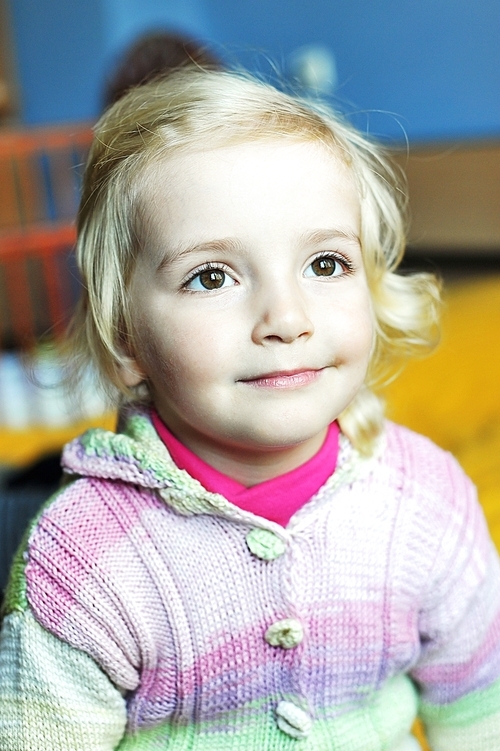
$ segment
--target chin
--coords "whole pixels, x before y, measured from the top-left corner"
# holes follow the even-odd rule
[[[300,445],[315,438],[326,431],[329,423],[326,424],[322,421],[320,425],[306,428],[295,425],[291,431],[290,425],[279,427],[273,430],[268,428],[265,432],[259,431],[246,436],[246,445],[248,448],[252,447],[257,450],[262,449],[277,450],[289,448]]]

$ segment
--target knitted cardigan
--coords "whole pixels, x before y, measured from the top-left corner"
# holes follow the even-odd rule
[[[0,646],[0,748],[4,751],[186,751],[409,751],[418,747],[409,730],[417,714],[421,715],[434,751],[492,751],[500,749],[500,569],[472,485],[451,457],[420,436],[388,423],[374,458],[362,458],[343,436],[337,471],[285,528],[235,507],[220,495],[212,494],[172,462],[146,413],[134,412],[120,435],[95,429],[68,445],[64,453],[64,469],[78,478],[49,501],[30,530],[12,571]]]

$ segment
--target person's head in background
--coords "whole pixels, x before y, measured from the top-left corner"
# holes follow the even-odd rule
[[[124,52],[107,78],[104,89],[103,98],[103,106],[105,110],[117,101],[133,87],[143,85],[159,75],[164,74],[190,63],[206,69],[222,69],[222,65],[213,53],[196,40],[177,33],[164,30],[157,30],[143,34],[132,43]]]

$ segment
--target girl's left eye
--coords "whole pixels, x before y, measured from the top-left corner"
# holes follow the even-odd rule
[[[346,272],[346,262],[342,263],[336,256],[330,255],[323,255],[314,259],[304,272],[304,276],[309,277],[336,277]]]
[[[234,286],[235,282],[229,274],[219,267],[208,267],[195,273],[183,286],[190,291],[212,291],[221,289],[227,287]]]

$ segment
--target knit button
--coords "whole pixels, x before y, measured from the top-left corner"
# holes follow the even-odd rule
[[[305,738],[310,734],[312,727],[312,721],[309,715],[303,710],[292,703],[287,701],[281,701],[276,708],[277,724],[281,731],[294,738],[299,739]]]
[[[294,619],[289,618],[278,621],[270,626],[265,633],[265,639],[267,643],[274,647],[280,647],[284,649],[290,649],[295,647],[303,641],[303,628],[300,622]]]
[[[246,542],[248,547],[252,554],[261,559],[268,561],[276,559],[284,553],[286,549],[286,543],[275,534],[269,530],[261,529],[256,528],[250,531],[246,537]]]

